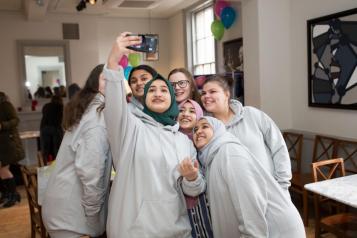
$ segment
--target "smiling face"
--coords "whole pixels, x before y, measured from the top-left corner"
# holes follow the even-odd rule
[[[202,149],[206,144],[208,144],[213,137],[213,133],[214,134],[212,126],[208,123],[206,119],[200,119],[196,124],[194,128],[193,140],[195,145],[198,150]]]
[[[173,85],[174,91],[175,89],[176,102],[179,103],[192,97],[192,88],[189,78],[188,80],[184,73],[180,72],[177,72],[171,75],[170,74],[169,80]]]
[[[153,78],[153,77],[150,73],[145,70],[141,69],[140,69],[133,72],[130,79],[130,87],[132,91],[133,96],[137,98],[139,98],[143,97],[144,93],[144,87],[147,82]]]
[[[217,113],[219,112],[228,110],[229,106],[229,100],[230,94],[221,87],[218,82],[213,81],[207,83],[203,86],[201,100],[204,107],[206,111],[213,113]]]
[[[192,102],[187,101],[187,102],[183,104],[180,108],[180,111],[178,117],[178,121],[181,129],[182,129],[185,131],[191,131],[194,127],[196,123],[197,119],[196,112],[194,106],[190,103]]]
[[[162,80],[154,80],[150,86],[147,93],[145,101],[147,107],[152,111],[158,113],[162,113],[168,110],[171,104],[171,96],[168,87],[164,81]]]

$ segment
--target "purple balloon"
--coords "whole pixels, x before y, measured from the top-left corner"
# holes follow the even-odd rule
[[[128,57],[125,55],[123,55],[119,62],[119,66],[120,64],[124,70],[128,65]]]
[[[217,1],[214,7],[214,10],[216,17],[220,19],[221,14],[223,9],[230,6],[231,5],[227,2],[223,0],[218,0],[220,1]]]

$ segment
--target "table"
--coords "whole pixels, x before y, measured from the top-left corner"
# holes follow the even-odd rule
[[[353,175],[345,176],[313,183],[305,184],[305,189],[310,191],[321,195],[352,207],[357,208],[357,174]]]

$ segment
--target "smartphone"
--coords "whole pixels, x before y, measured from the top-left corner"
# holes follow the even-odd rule
[[[142,39],[142,43],[138,45],[130,46],[126,47],[129,49],[140,52],[155,53],[157,50],[158,36],[153,34],[132,34],[132,36],[140,36]]]

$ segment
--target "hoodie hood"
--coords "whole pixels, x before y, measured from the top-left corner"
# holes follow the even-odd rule
[[[235,114],[233,118],[226,124],[226,127],[227,129],[235,125],[241,120],[243,119],[244,113],[244,108],[242,104],[237,100],[233,99],[231,99],[229,105],[231,109],[234,113]]]
[[[105,128],[105,123],[103,113],[97,111],[97,108],[102,105],[105,101],[105,97],[100,93],[98,93],[90,103],[88,106],[79,123],[74,129],[72,129],[71,133],[73,133],[71,145],[74,152],[77,148],[80,143],[82,136],[82,131],[85,130],[99,126],[104,126]],[[96,116],[97,120],[93,120]]]

